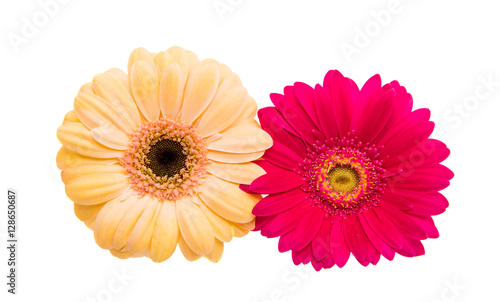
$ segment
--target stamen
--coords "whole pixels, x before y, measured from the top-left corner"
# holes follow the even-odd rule
[[[313,205],[317,205],[324,209],[328,214],[344,216],[363,211],[377,205],[379,199],[384,190],[385,185],[384,172],[381,160],[377,159],[378,152],[374,145],[364,144],[357,139],[352,132],[345,137],[341,139],[329,139],[323,143],[318,142],[308,148],[308,156],[295,171],[309,181],[301,188],[308,193]]]

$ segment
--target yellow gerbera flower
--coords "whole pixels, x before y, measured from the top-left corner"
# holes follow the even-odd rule
[[[173,47],[156,55],[141,47],[131,53],[128,64],[128,74],[116,68],[94,76],[92,82],[83,85],[74,101],[74,110],[68,112],[57,132],[57,136],[62,145],[57,156],[57,165],[61,170],[67,196],[73,201],[76,216],[94,231],[95,241],[101,248],[109,250],[115,256],[121,258],[146,256],[157,262],[165,261],[172,255],[178,243],[184,256],[191,261],[204,257],[215,262],[221,258],[224,243],[248,233],[254,226],[253,206],[260,200],[261,196],[246,193],[239,188],[239,184],[248,184],[266,172],[252,161],[261,157],[265,150],[272,145],[272,138],[254,121],[257,105],[248,94],[237,75],[225,65],[211,59],[200,61],[194,53],[178,47]]]

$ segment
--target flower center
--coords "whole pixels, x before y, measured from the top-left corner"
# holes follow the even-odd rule
[[[184,196],[196,193],[198,186],[203,182],[206,175],[206,166],[209,161],[206,157],[206,150],[204,141],[194,130],[192,126],[164,118],[160,120],[149,122],[142,125],[132,133],[130,140],[129,147],[119,161],[125,169],[131,186],[139,195],[143,196],[147,194],[160,200],[176,200]]]
[[[169,177],[174,176],[179,173],[181,169],[186,167],[186,162],[187,156],[183,152],[183,146],[178,142],[167,139],[162,139],[151,145],[149,151],[146,155],[147,158],[146,163],[146,167],[150,168],[154,174],[160,177],[169,176]]]
[[[330,185],[334,191],[348,193],[353,191],[359,184],[359,177],[356,171],[350,167],[344,167],[336,167],[330,170],[328,173]]]
[[[359,142],[351,133],[342,139],[331,139],[322,144],[316,144],[309,147],[308,155],[295,171],[309,181],[301,189],[310,193],[309,197],[312,201],[312,205],[317,204],[329,214],[344,216],[359,212],[376,206],[384,190],[385,182],[383,175],[385,171],[382,167],[382,161],[377,159],[378,152],[375,146]]]

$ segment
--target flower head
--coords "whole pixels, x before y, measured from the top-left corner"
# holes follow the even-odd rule
[[[439,191],[447,187],[454,173],[440,163],[449,156],[449,149],[439,140],[428,139],[434,128],[428,109],[412,110],[412,96],[396,81],[382,86],[379,74],[371,77],[361,89],[351,80],[337,71],[328,71],[322,86],[318,84],[313,88],[301,82],[285,87],[284,94],[271,94],[271,100],[275,106],[260,109],[258,115],[263,128],[273,137],[274,144],[257,163],[266,170],[266,174],[258,178],[249,186],[241,186],[248,192],[269,194],[254,207],[253,212],[257,217],[255,230],[267,237],[279,237],[279,251],[284,252],[291,250],[294,264],[311,263],[315,269],[330,268],[334,265],[344,266],[351,254],[364,266],[378,263],[381,255],[392,261],[396,253],[409,257],[424,255],[423,239],[439,237],[431,216],[445,211],[449,203]]]
[[[238,188],[240,184],[248,184],[266,172],[252,161],[258,159],[272,143],[270,136],[262,130],[254,118],[257,108],[255,101],[250,97],[236,74],[223,64],[211,59],[200,61],[194,53],[178,47],[154,54],[142,48],[134,50],[129,59],[128,74],[118,69],[95,75],[91,83],[84,84],[74,101],[74,109],[67,114],[56,135],[62,144],[57,160],[68,197],[74,202],[75,214],[93,231],[96,243],[116,256],[122,258],[147,256],[157,263],[170,258],[178,243],[185,257],[191,261],[204,257],[215,262],[221,258],[224,243],[246,234],[254,227],[255,219],[251,212],[254,205],[261,199],[261,195],[245,193]]]

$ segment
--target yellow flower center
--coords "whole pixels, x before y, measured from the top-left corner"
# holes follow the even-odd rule
[[[359,184],[359,177],[356,171],[350,167],[340,166],[341,167],[336,167],[332,169],[328,172],[329,179],[329,183],[332,189],[337,192],[347,193],[351,192],[355,190]]]

